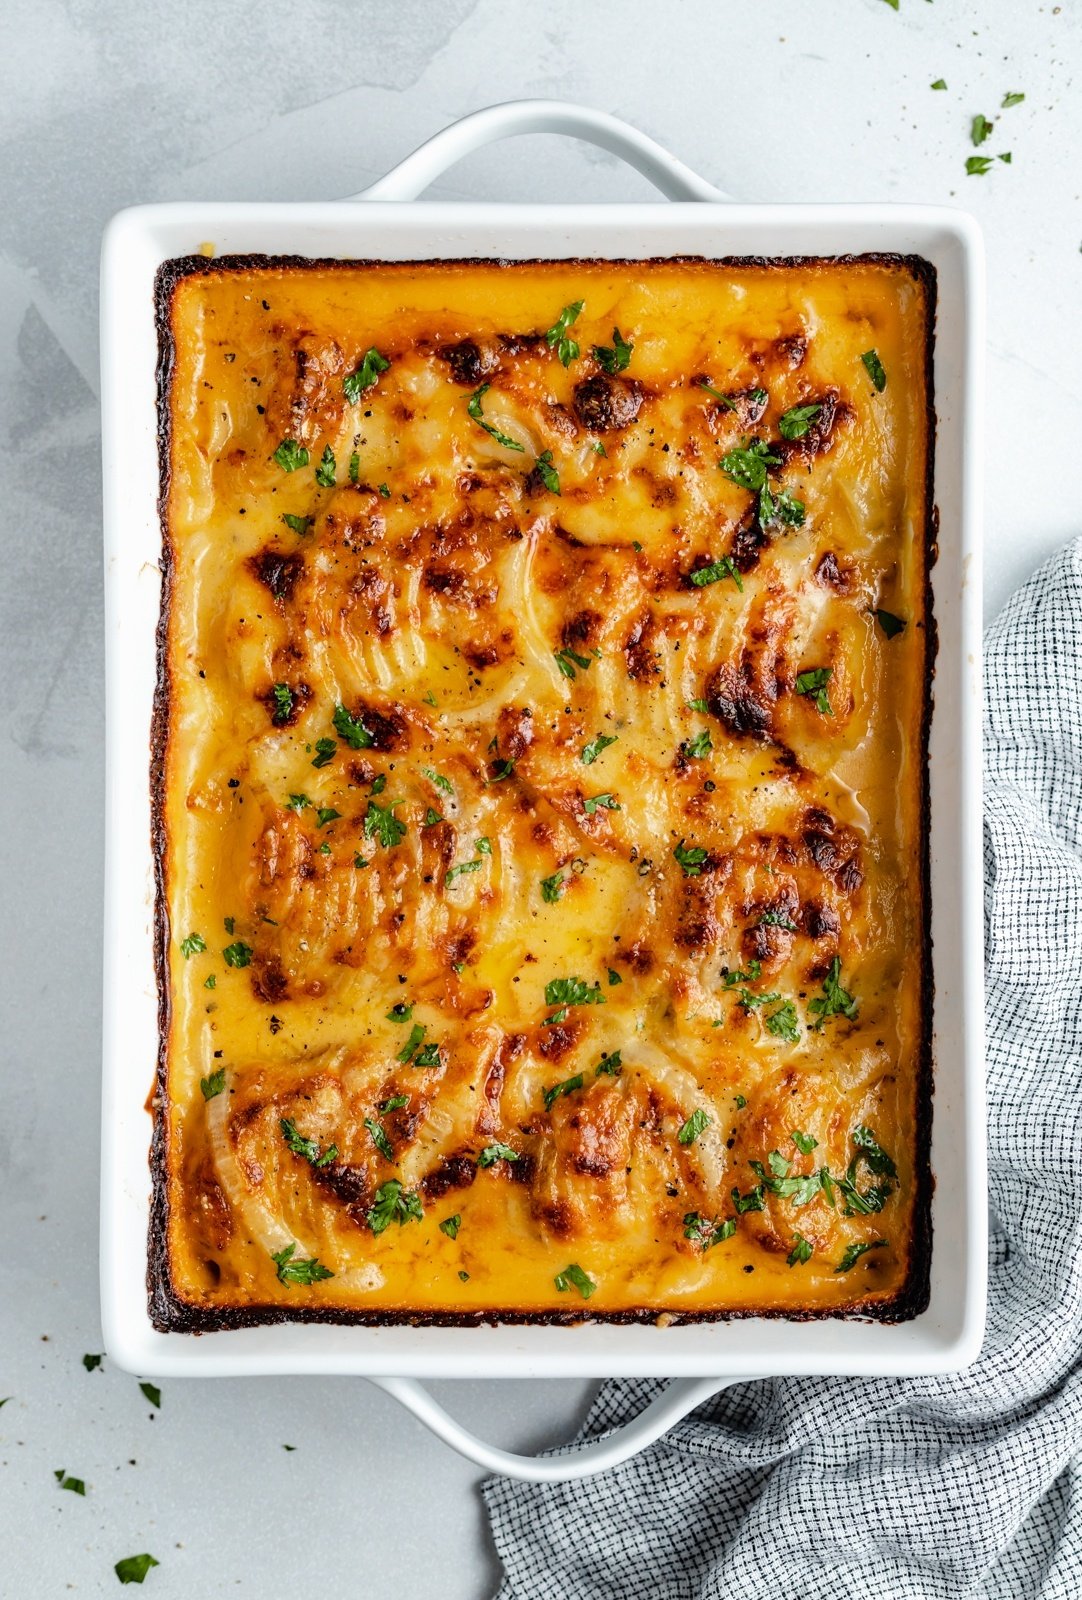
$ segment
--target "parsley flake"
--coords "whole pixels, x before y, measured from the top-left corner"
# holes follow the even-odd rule
[[[224,1091],[225,1085],[225,1067],[220,1067],[209,1075],[200,1079],[200,1086],[204,1101],[209,1101]]]
[[[291,439],[287,438],[282,440],[274,452],[272,458],[277,465],[285,472],[291,473],[307,465],[309,461],[309,454],[308,449]]]
[[[376,1190],[373,1204],[368,1211],[366,1220],[373,1234],[381,1234],[395,1220],[401,1227],[411,1220],[420,1221],[423,1217],[423,1208],[417,1192],[405,1190],[400,1180],[390,1179]]]
[[[615,375],[627,369],[634,346],[623,339],[618,328],[614,326],[612,334],[613,340],[613,347],[592,346],[592,353],[605,372],[611,375]]]
[[[559,1292],[566,1292],[572,1287],[576,1288],[584,1300],[588,1299],[597,1289],[597,1285],[578,1264],[572,1263],[554,1278],[555,1286]]]
[[[193,955],[206,951],[206,942],[200,933],[193,932],[180,941],[180,950],[186,961]]]
[[[479,1155],[477,1163],[480,1168],[489,1168],[499,1161],[516,1162],[519,1158],[519,1153],[497,1140],[483,1148]]]
[[[693,1144],[709,1125],[711,1120],[707,1113],[700,1108],[695,1110],[679,1130],[678,1137],[679,1144],[687,1146]]]
[[[565,368],[579,356],[580,348],[577,342],[568,336],[567,330],[574,324],[584,307],[586,301],[580,300],[564,307],[553,325],[546,331],[545,338],[550,348],[554,347],[561,363]]]
[[[580,753],[580,757],[583,763],[587,765],[593,764],[604,750],[616,742],[618,736],[609,736],[599,732],[597,736],[583,747]]]
[[[827,691],[827,686],[832,676],[832,668],[827,667],[808,670],[798,674],[795,683],[796,693],[813,699],[817,710],[823,715],[833,715]]]
[[[352,716],[344,704],[338,703],[335,708],[332,720],[336,733],[354,750],[369,748],[374,744],[374,735],[365,727],[361,718]]]
[[[546,1112],[550,1111],[556,1100],[583,1087],[584,1077],[581,1072],[559,1083],[543,1090],[544,1108]]]
[[[295,1259],[296,1244],[290,1243],[280,1252],[271,1254],[271,1259],[275,1263],[278,1280],[284,1284],[307,1286],[333,1277],[334,1273],[320,1263],[317,1258]]]
[[[719,462],[720,469],[734,484],[756,494],[765,487],[768,466],[781,464],[781,458],[771,452],[768,445],[759,440],[754,440],[750,446],[745,448],[736,448],[728,452]]]
[[[389,369],[390,363],[375,347],[370,347],[359,366],[343,380],[343,387],[347,400],[351,404],[356,403],[362,393],[377,383],[379,375]]]
[[[860,359],[866,370],[876,391],[880,393],[884,391],[887,383],[887,376],[877,351],[873,348],[861,354]]]
[[[500,445],[510,450],[523,453],[525,446],[499,430],[484,418],[481,403],[484,396],[491,388],[491,384],[486,382],[470,395],[467,404],[467,410],[470,417]]]

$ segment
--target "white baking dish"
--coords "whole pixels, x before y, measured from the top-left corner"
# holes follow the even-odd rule
[[[913,1374],[962,1368],[978,1354],[983,1332],[986,1268],[986,1192],[983,1100],[980,773],[979,495],[982,435],[983,276],[980,234],[968,215],[932,207],[734,205],[636,131],[602,114],[550,102],[523,102],[486,109],[440,134],[352,204],[158,204],[124,211],[107,227],[102,260],[102,371],[108,712],[102,1227],[102,1301],[106,1345],[116,1363],[144,1375],[354,1374],[379,1380],[447,1439],[486,1465],[525,1476],[571,1476],[628,1455],[710,1392],[740,1377],[789,1373]],[[145,1108],[158,1045],[148,764],[160,592],[153,279],[163,260],[197,251],[206,240],[218,252],[398,260],[459,257],[825,256],[874,251],[919,254],[935,265],[939,295],[935,350],[935,498],[940,514],[940,553],[931,578],[939,641],[930,737],[931,885],[934,985],[933,1245],[930,1306],[910,1322],[739,1320],[660,1328],[650,1325],[452,1327],[280,1325],[195,1336],[155,1331],[148,1319],[146,1285],[150,1120]],[[459,1430],[410,1377],[600,1375],[679,1375],[647,1417],[588,1456],[535,1464],[502,1455]],[[674,204],[580,206],[404,204],[465,151],[508,133],[569,132],[619,153],[658,184]]]

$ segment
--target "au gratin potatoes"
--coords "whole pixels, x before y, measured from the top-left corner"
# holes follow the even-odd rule
[[[204,1329],[271,1320],[658,1319],[759,1313],[909,1315],[927,1298],[929,1019],[925,764],[930,671],[932,269],[915,259],[359,263],[195,258],[167,263],[158,282],[164,588],[153,765],[162,1041],[154,1108],[151,1310],[158,1327]]]

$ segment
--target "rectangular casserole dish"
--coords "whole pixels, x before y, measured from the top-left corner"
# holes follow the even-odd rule
[[[103,1313],[110,1352],[122,1365],[153,1373],[345,1372],[372,1375],[737,1374],[808,1371],[913,1372],[961,1367],[976,1354],[982,1330],[985,1253],[979,923],[979,812],[975,442],[978,437],[977,336],[981,292],[979,243],[973,223],[954,213],[912,208],[739,207],[710,200],[708,186],[607,120],[544,105],[527,123],[522,108],[493,108],[488,133],[555,125],[606,141],[675,192],[695,198],[668,206],[557,207],[381,204],[379,192],[403,192],[462,148],[463,124],[435,158],[422,150],[373,192],[363,206],[150,206],[124,213],[111,224],[103,257],[103,361],[109,729],[105,1064],[103,1123]],[[160,598],[153,279],[162,261],[197,251],[205,240],[220,254],[413,260],[482,257],[779,257],[890,253],[922,256],[938,273],[939,309],[935,351],[936,481],[942,547],[931,577],[939,639],[929,750],[935,1073],[932,1162],[935,1179],[931,1300],[926,1311],[904,1323],[751,1321],[681,1326],[454,1327],[281,1325],[216,1333],[211,1340],[153,1330],[146,1307],[146,1246],[149,1218],[146,1101],[158,1040],[147,757],[156,664],[155,637]]]

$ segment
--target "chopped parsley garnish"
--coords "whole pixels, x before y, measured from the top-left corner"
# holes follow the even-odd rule
[[[455,1214],[442,1220],[439,1224],[439,1230],[452,1240],[457,1239],[461,1224],[461,1214]]]
[[[61,1489],[73,1492],[85,1497],[86,1491],[84,1480],[66,1474],[66,1469],[54,1469],[54,1476]]]
[[[251,947],[242,941],[237,941],[224,949],[222,953],[227,965],[234,968],[246,968],[250,963],[253,951]]]
[[[882,608],[877,608],[872,612],[875,618],[887,639],[892,639],[902,632],[907,626],[906,620],[899,617]]]
[[[278,1280],[284,1284],[308,1286],[320,1281],[332,1278],[335,1274],[320,1263],[317,1258],[295,1259],[296,1244],[290,1243],[280,1252],[270,1254],[276,1266]]]
[[[822,409],[820,402],[788,409],[779,420],[779,430],[783,438],[790,441],[799,439],[806,434],[812,422]]]
[[[427,778],[440,790],[450,795],[454,796],[454,789],[449,779],[430,768],[422,768],[422,774]]]
[[[594,657],[580,655],[569,647],[555,652],[554,657],[562,675],[569,679],[574,679],[576,675],[575,668],[585,670],[591,666]]]
[[[315,517],[286,513],[282,515],[282,519],[290,529],[299,535],[306,535],[315,521]]]
[[[931,89],[937,91],[945,91],[948,87],[946,80],[941,77],[930,84]]]
[[[433,1041],[424,1045],[413,1060],[413,1066],[424,1068],[436,1067],[440,1065],[440,1046]]]
[[[385,1015],[385,1020],[397,1023],[402,1023],[412,1020],[413,1005],[400,1002],[394,1005]]]
[[[394,1161],[394,1150],[381,1122],[374,1119],[364,1119],[364,1125],[379,1153],[388,1161]]]
[[[336,487],[336,462],[334,454],[328,444],[323,450],[320,462],[317,466],[315,472],[316,483],[321,487],[330,488]]]
[[[324,807],[317,810],[317,826],[322,827],[327,825],[334,820],[340,819],[342,814],[332,807]]]
[[[481,869],[483,862],[477,858],[454,865],[447,870],[444,881],[445,885],[449,885],[461,875],[475,872]]]
[[[618,736],[609,736],[600,732],[596,737],[582,748],[580,755],[583,763],[589,765],[593,764],[604,750],[616,742]]]
[[[765,485],[759,495],[759,514],[761,524],[765,526],[776,520],[792,527],[800,527],[804,523],[806,511],[805,503],[794,496],[787,487],[773,493]]]
[[[324,737],[317,740],[315,744],[316,755],[310,764],[315,768],[319,769],[327,765],[334,757],[337,752],[337,741],[333,739]]]
[[[978,113],[973,117],[971,125],[971,140],[974,146],[978,147],[986,141],[992,132],[993,123],[982,114]]]
[[[832,960],[826,976],[823,981],[823,995],[809,1002],[808,1011],[818,1019],[812,1026],[816,1031],[821,1029],[825,1020],[833,1015],[841,1015],[850,1020],[857,1016],[858,1003],[840,984],[841,960],[836,955]]]
[[[700,1108],[695,1110],[679,1130],[678,1140],[681,1145],[691,1145],[705,1130],[710,1123],[710,1118],[706,1112]]]
[[[232,916],[228,916],[223,919],[223,925],[226,932],[231,935],[235,932],[235,920]]]
[[[103,1358],[103,1354],[88,1354],[83,1354],[82,1361],[83,1366],[88,1372],[100,1369]]]
[[[583,980],[576,976],[550,980],[545,986],[545,1002],[547,1006],[556,1006],[565,1007],[575,1005],[604,1004],[605,1000],[598,985],[590,986]]]
[[[584,307],[585,301],[581,300],[564,307],[556,321],[546,332],[545,337],[550,348],[554,347],[561,363],[565,368],[579,356],[580,348],[577,342],[568,336],[567,330],[577,319]]]
[[[291,473],[307,465],[309,461],[309,454],[308,449],[291,439],[283,439],[274,452],[272,458],[277,465],[285,472]]]
[[[273,720],[279,724],[288,721],[293,709],[294,699],[293,692],[285,682],[272,685],[272,694],[274,702]]]
[[[216,975],[211,972],[204,981],[204,988],[208,989],[212,989],[216,988]]]
[[[692,740],[686,741],[681,745],[681,749],[687,758],[698,759],[705,759],[713,750],[712,738],[709,730],[703,729]]]
[[[743,1094],[737,1094],[734,1099],[737,1110],[746,1108],[748,1102],[746,1098]]]
[[[868,1251],[881,1248],[886,1246],[887,1240],[877,1239],[869,1242],[852,1243],[846,1247],[840,1263],[835,1269],[836,1273],[848,1272],[855,1264],[858,1259]]]
[[[863,1159],[875,1176],[897,1177],[896,1167],[892,1159],[880,1146],[869,1129],[863,1125],[858,1125],[852,1131],[851,1138],[860,1151]]]
[[[535,463],[535,469],[545,488],[557,496],[561,495],[560,481],[558,471],[553,465],[552,451],[548,448],[538,456]]]
[[[343,380],[343,389],[350,404],[356,403],[362,393],[376,384],[380,374],[389,369],[390,364],[375,347],[370,347],[364,356],[360,365]]]
[[[503,781],[511,776],[515,768],[515,762],[509,759],[505,759],[495,764],[497,768],[496,772],[492,776],[486,780],[490,784]]]
[[[364,725],[362,719],[353,717],[344,705],[340,703],[335,708],[332,720],[336,733],[348,744],[351,749],[358,750],[371,747],[374,742],[374,736]]]
[[[819,1145],[816,1138],[799,1130],[792,1130],[791,1137],[799,1151],[804,1154],[809,1154]]]
[[[318,847],[318,853],[325,856],[329,856],[331,853],[331,847],[328,841],[323,841]]]
[[[401,802],[397,801],[384,808],[370,798],[364,821],[364,835],[366,839],[376,839],[378,843],[388,848],[398,845],[407,832],[407,826],[393,815],[394,810]]]
[[[371,863],[359,853],[355,853],[353,862],[354,868],[360,870],[368,867]]]
[[[140,1391],[144,1396],[155,1408],[160,1409],[161,1405],[161,1393],[158,1387],[146,1381],[144,1381],[139,1384]]]
[[[1001,108],[1005,109],[1013,107],[1021,103],[1025,100],[1025,94],[1021,92],[1007,92],[1001,104]]]
[[[406,1043],[398,1053],[396,1059],[405,1064],[409,1064],[424,1040],[427,1030],[426,1024],[414,1024]]]
[[[466,1270],[458,1270],[458,1278],[464,1283],[469,1281],[470,1275]]]
[[[876,350],[874,348],[862,353],[860,358],[869,376],[876,391],[882,393],[886,386],[887,378],[885,370]]]
[[[965,166],[968,175],[984,175],[993,165],[993,157],[987,156],[974,155],[967,158]]]
[[[373,1234],[380,1234],[395,1220],[401,1226],[412,1220],[422,1221],[423,1209],[417,1192],[405,1190],[400,1180],[390,1179],[376,1190],[373,1204],[368,1211],[366,1220]]]
[[[378,485],[378,491],[381,497],[388,500],[391,496],[391,491],[389,485],[383,482]]]
[[[225,1067],[220,1067],[208,1076],[200,1078],[200,1086],[204,1101],[209,1101],[224,1091],[225,1085]]]
[[[524,452],[524,445],[498,430],[493,424],[486,421],[483,415],[481,401],[492,385],[485,382],[468,399],[467,410],[470,417],[499,444],[506,448],[520,453]]]
[[[559,871],[549,877],[541,880],[541,888],[542,898],[545,903],[554,904],[560,900],[563,886],[565,882],[565,875]]]
[[[763,912],[758,919],[757,926],[778,926],[788,931],[797,932],[797,926],[785,911],[770,908]]]
[[[581,1072],[559,1083],[543,1090],[544,1109],[548,1112],[557,1099],[583,1087],[584,1078]]]
[[[555,1276],[554,1281],[556,1287],[559,1292],[566,1292],[572,1287],[576,1288],[584,1299],[588,1299],[596,1291],[597,1285],[578,1264],[573,1263],[569,1265],[560,1273]]]
[[[786,1042],[794,1043],[799,1041],[800,1034],[795,1006],[792,1001],[786,1001],[774,1011],[764,1015],[765,1026],[770,1034]]]
[[[318,1141],[302,1136],[291,1119],[280,1119],[279,1125],[284,1141],[292,1153],[308,1161],[314,1167],[325,1168],[338,1158],[338,1147],[332,1143],[321,1153]]]
[[[763,1210],[763,1184],[758,1184],[745,1195],[741,1195],[738,1189],[734,1187],[731,1191],[731,1195],[735,1210],[740,1215],[750,1212]]]
[[[200,933],[194,931],[180,941],[180,950],[186,961],[193,955],[204,952],[206,948],[206,942]]]
[[[798,1264],[804,1264],[811,1259],[813,1248],[806,1238],[798,1232],[794,1236],[793,1246],[787,1258],[787,1266],[792,1267]]]
[[[615,986],[623,983],[623,979],[621,975],[612,968],[607,968],[607,978],[609,986]]]
[[[603,1056],[595,1071],[595,1076],[600,1075],[619,1076],[622,1066],[621,1050],[617,1050]]]
[[[759,440],[754,440],[750,446],[745,448],[735,448],[727,453],[719,462],[720,469],[735,484],[749,491],[757,493],[765,487],[768,466],[781,464],[781,458],[771,452],[768,445]]]
[[[159,1561],[147,1552],[123,1558],[115,1564],[114,1569],[121,1584],[142,1584],[148,1571],[152,1568],[160,1565]]]
[[[700,697],[686,702],[688,708],[699,712],[706,715],[709,711],[709,706],[706,699]]]
[[[627,369],[634,348],[632,344],[624,340],[618,328],[614,326],[612,335],[613,339],[613,347],[593,346],[592,353],[607,374],[615,375]]]
[[[613,811],[619,811],[621,808],[620,804],[611,793],[607,792],[595,796],[584,798],[583,804],[584,812],[588,815],[595,815],[599,807]]]
[[[379,1105],[380,1115],[386,1115],[394,1111],[407,1107],[409,1103],[409,1095],[401,1094],[390,1097]]]
[[[695,1211],[684,1214],[684,1236],[698,1245],[703,1251],[732,1237],[736,1233],[737,1224],[734,1218],[711,1222]]]
[[[797,675],[795,683],[796,693],[813,699],[817,710],[823,715],[833,715],[827,691],[827,686],[832,676],[832,668],[825,667],[808,670]]]
[[[734,403],[726,394],[714,387],[705,379],[699,379],[697,385],[708,392],[726,408],[731,411],[735,411],[736,407]]]
[[[709,564],[690,573],[690,582],[696,587],[701,588],[730,577],[739,591],[743,592],[742,580],[730,556],[723,556]]]
[[[286,808],[299,813],[303,810],[312,806],[312,801],[304,792],[290,794],[285,804]]]
[[[386,787],[387,778],[385,774],[378,774],[373,781],[369,792],[373,796],[377,796],[383,792]]]
[[[353,451],[350,456],[348,468],[348,473],[350,484],[357,485],[359,481],[360,457],[358,451]]]
[[[697,846],[686,847],[682,838],[672,852],[674,857],[687,877],[692,877],[700,875],[708,858],[708,853],[705,848]]]
[[[423,826],[427,828],[435,825],[445,820],[434,808],[428,807],[426,811]]]
[[[500,1160],[514,1162],[519,1159],[519,1153],[503,1143],[496,1141],[483,1148],[478,1157],[478,1166],[482,1168],[490,1167]]]

